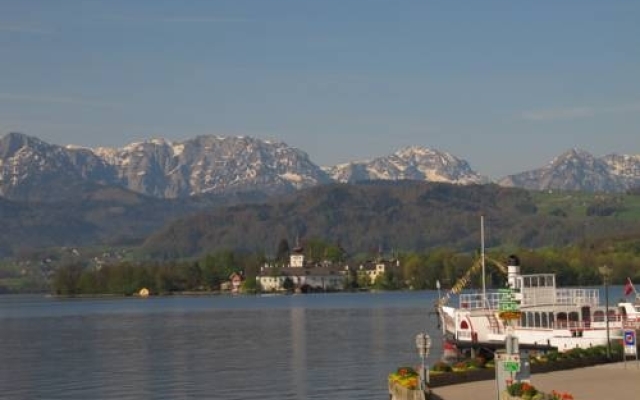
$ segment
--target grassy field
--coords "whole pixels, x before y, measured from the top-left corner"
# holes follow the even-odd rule
[[[556,215],[560,215],[572,218],[584,218],[588,216],[588,211],[590,207],[600,206],[612,212],[608,216],[627,221],[632,220],[640,221],[640,196],[636,195],[618,194],[601,194],[574,192],[544,191],[546,192],[531,192],[532,197],[538,208],[539,214]]]

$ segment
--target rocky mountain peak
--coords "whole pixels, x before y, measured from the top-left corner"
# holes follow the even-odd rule
[[[448,153],[419,146],[410,146],[397,151],[389,156],[379,157],[372,160],[342,164],[325,169],[334,180],[341,182],[353,182],[372,179],[395,180],[409,179],[462,184],[483,183],[489,180],[479,175],[471,169],[467,162],[457,158]]]
[[[386,156],[322,168],[313,163],[304,151],[289,146],[285,143],[248,137],[225,137],[205,135],[182,141],[171,141],[161,138],[133,142],[121,148],[98,148],[94,150],[70,146],[65,147],[49,144],[37,138],[18,133],[9,133],[0,139],[0,196],[16,199],[33,199],[40,200],[74,195],[70,187],[85,185],[115,185],[143,194],[161,198],[177,198],[206,193],[226,193],[243,192],[282,193],[332,182],[353,182],[371,180],[419,180],[460,184],[475,184],[488,183],[488,179],[473,171],[467,162],[449,153],[421,146],[406,147]],[[623,191],[640,186],[640,156],[610,155],[599,158],[583,150],[571,148],[542,168],[509,176],[497,182],[502,185],[537,190],[551,189],[585,191]]]
[[[640,160],[632,156],[618,156],[614,155],[598,158],[586,151],[577,149],[571,149],[552,160],[546,167],[509,176],[498,181],[499,185],[519,187],[532,190],[563,190],[597,192],[621,192],[638,185],[640,181]]]

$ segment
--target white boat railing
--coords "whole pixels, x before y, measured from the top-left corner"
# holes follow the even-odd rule
[[[599,293],[599,289],[556,289],[556,303],[566,305],[591,306],[597,306],[600,304]]]
[[[471,309],[469,310],[486,309],[494,310],[498,309],[498,305],[501,298],[502,294],[497,292],[487,292],[484,299],[482,293],[475,293],[459,294],[459,307],[462,309]]]
[[[561,289],[546,287],[538,288],[526,288],[522,290],[522,295],[521,306],[549,305],[596,306],[600,306],[599,289],[577,289],[573,288]],[[498,309],[499,303],[504,294],[499,292],[487,292],[485,297],[480,293],[467,293],[459,295],[459,308],[464,309],[487,309],[494,310]]]

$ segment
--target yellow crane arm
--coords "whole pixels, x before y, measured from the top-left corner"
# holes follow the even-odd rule
[[[452,293],[453,294],[457,294],[461,291],[466,287],[470,280],[471,276],[481,269],[482,265],[482,258],[478,258],[472,265],[465,273],[461,278],[459,278],[449,291],[443,297],[438,300],[437,306],[440,307],[444,306],[448,301]],[[508,270],[506,266],[500,262],[494,259],[490,258],[485,255],[485,262],[488,261],[493,265],[501,272],[506,275],[507,275]]]

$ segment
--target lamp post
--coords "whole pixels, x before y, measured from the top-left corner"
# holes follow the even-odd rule
[[[607,345],[606,349],[607,359],[611,359],[611,346],[610,342],[609,319],[609,303],[608,288],[609,280],[612,270],[611,268],[606,265],[602,265],[604,266],[599,267],[599,273],[603,276],[603,280],[605,291],[605,321],[606,331]]]
[[[424,392],[426,388],[426,384],[428,383],[429,379],[428,371],[425,362],[427,357],[431,346],[431,339],[429,335],[425,333],[419,333],[416,337],[416,345],[419,354],[421,358],[422,364],[420,374],[420,389]]]

